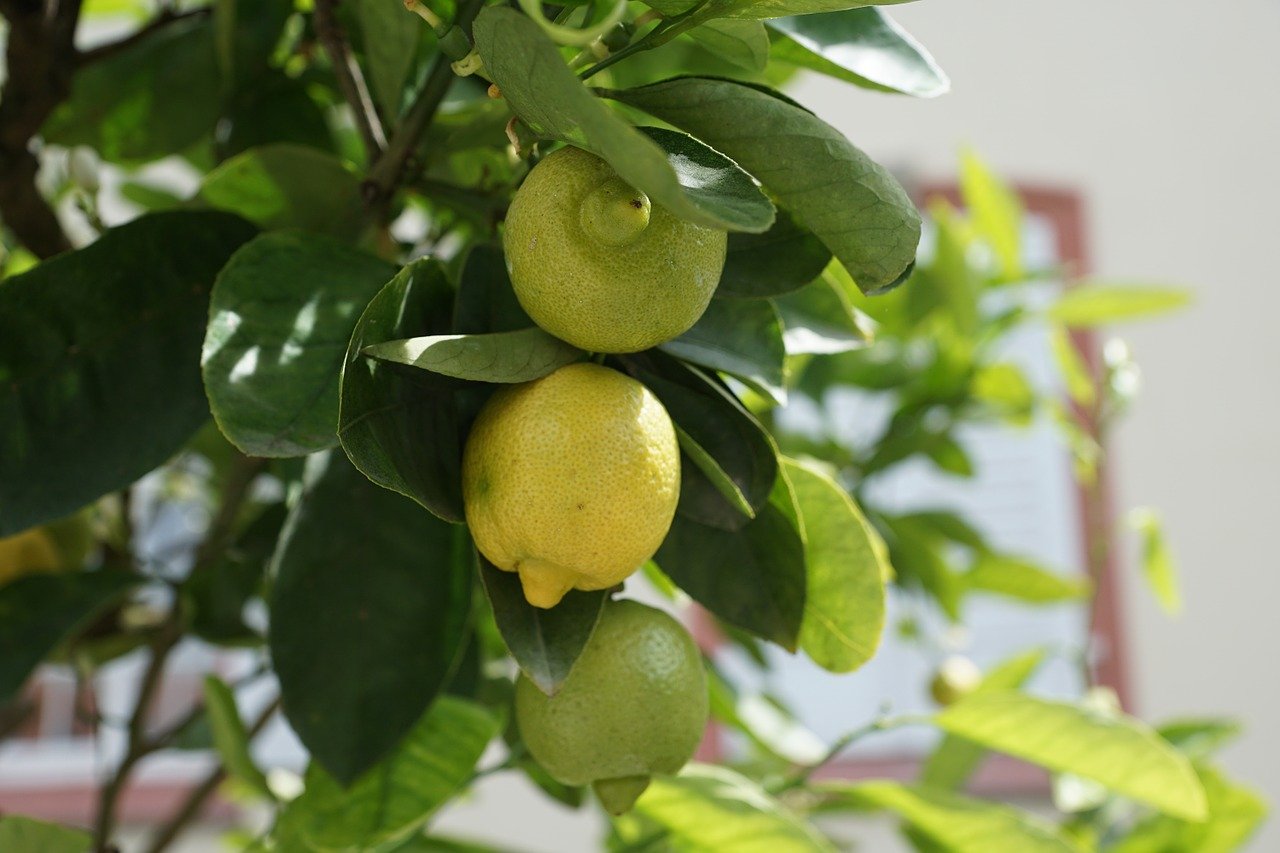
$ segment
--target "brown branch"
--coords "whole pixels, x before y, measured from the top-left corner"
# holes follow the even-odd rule
[[[350,51],[345,33],[337,22],[335,12],[338,0],[315,0],[313,20],[316,32],[329,57],[339,89],[352,111],[370,162],[376,161],[387,145],[387,140],[362,73]]]
[[[219,764],[205,779],[192,790],[185,801],[174,813],[146,849],[148,853],[159,853],[168,847],[188,826],[200,813],[207,799],[215,792],[227,775],[225,764]],[[270,719],[279,708],[281,700],[278,696],[260,714],[248,730],[247,734],[250,740],[260,733]]]
[[[122,39],[97,46],[91,49],[77,53],[76,60],[78,67],[83,67],[105,59],[125,51],[144,41],[171,24],[179,21],[208,16],[211,12],[211,7],[201,7],[182,12],[169,8],[164,9],[142,27]]]

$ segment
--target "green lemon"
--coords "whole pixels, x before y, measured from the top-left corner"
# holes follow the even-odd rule
[[[511,280],[520,303],[537,324],[552,334],[587,351],[614,353],[634,352],[652,347],[686,332],[702,316],[718,283],[725,260],[727,233],[681,220],[626,183],[605,161],[579,148],[565,147],[544,158],[530,173],[513,198],[506,220],[504,247]]]
[[[701,656],[690,634],[670,615],[633,601],[621,600],[607,602],[598,626],[558,692],[550,698],[522,675],[515,690],[515,717],[523,739],[532,756],[557,780],[568,785],[592,784],[603,805],[611,814],[625,813],[644,790],[653,774],[675,774],[693,755],[702,737],[708,714],[708,692]]]
[[[973,693],[980,685],[983,679],[982,672],[972,660],[965,656],[955,655],[946,658],[938,668],[930,685],[930,692],[935,701],[942,706],[948,706]]]
[[[519,573],[526,599],[536,607],[553,607],[569,589],[606,589],[620,583],[653,555],[665,537],[673,519],[680,492],[679,448],[671,418],[651,391],[623,373],[591,363],[568,364],[542,379],[501,389],[489,400],[476,420],[464,450],[462,478],[465,515],[478,550],[498,568]]]

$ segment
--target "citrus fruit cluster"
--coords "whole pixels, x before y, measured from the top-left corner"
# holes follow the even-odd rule
[[[635,378],[602,364],[585,361],[564,366],[543,378],[498,390],[481,410],[465,446],[462,471],[465,515],[478,550],[499,569],[518,573],[527,602],[538,608],[554,608],[570,590],[605,590],[617,586],[655,554],[672,524],[680,492],[680,453],[675,427],[659,399]],[[679,219],[621,179],[607,163],[581,149],[565,147],[544,158],[530,173],[514,197],[506,222],[504,248],[513,290],[530,317],[546,331],[592,354],[622,354],[648,349],[688,331],[705,311],[724,266],[727,234]],[[555,779],[570,785],[592,784],[604,807],[615,814],[629,809],[654,773],[675,773],[694,753],[706,722],[709,701],[700,654],[688,632],[671,616],[633,601],[607,601],[594,632],[557,694],[548,696],[525,676],[516,685],[516,719],[529,751]]]

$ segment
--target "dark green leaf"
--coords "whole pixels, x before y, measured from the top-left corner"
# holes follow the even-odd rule
[[[229,546],[221,561],[200,572],[192,574],[183,584],[182,592],[190,611],[192,631],[209,642],[232,644],[260,642],[262,638],[245,623],[243,616],[245,605],[263,586],[267,565],[275,549],[286,515],[284,504],[276,504],[264,510]]]
[[[171,212],[148,215],[110,231],[89,247],[62,255],[0,283],[0,537],[71,513],[107,492],[125,486],[165,461],[209,418],[199,376],[199,348],[214,277],[235,249],[254,235],[252,227],[236,217],[214,212]]]
[[[292,11],[287,3],[252,0],[215,0],[213,7],[213,22],[218,63],[227,88],[239,90],[259,84],[264,73],[268,71],[270,59],[286,22]]]
[[[303,145],[277,143],[250,149],[223,163],[205,177],[198,198],[210,206],[234,212],[268,229],[296,227],[351,241],[360,233],[365,216],[359,176],[331,154]]]
[[[801,289],[775,298],[774,303],[782,319],[784,328],[784,344],[788,355],[811,354],[827,355],[844,352],[864,346],[870,341],[871,334],[842,291],[825,274]]]
[[[492,7],[482,10],[474,25],[476,45],[486,70],[520,118],[538,134],[571,143],[604,158],[621,177],[677,216],[713,228],[744,231],[765,231],[773,221],[774,208],[749,175],[726,157],[683,135],[650,129],[647,135],[636,130],[589,91],[565,63],[554,44],[531,19],[513,9]]]
[[[558,691],[593,632],[608,596],[608,591],[570,591],[553,609],[536,608],[526,600],[517,573],[499,570],[481,555],[479,559],[481,577],[490,602],[498,629],[521,670],[545,693],[552,696]]]
[[[92,846],[93,840],[88,832],[41,821],[18,815],[6,815],[0,818],[0,849],[10,853],[86,853]]]
[[[704,448],[676,423],[675,427],[680,448],[687,459],[693,462],[697,469],[732,507],[747,518],[755,518],[755,511],[751,504],[736,483],[708,451]],[[690,474],[689,470],[685,468],[683,473]]]
[[[462,269],[454,314],[453,331],[463,334],[478,334],[517,331],[532,326],[533,322],[520,305],[510,282],[502,250],[496,246],[480,245],[471,250]]]
[[[224,156],[234,156],[252,148],[277,143],[291,143],[327,151],[333,147],[333,140],[324,112],[308,92],[304,81],[276,72],[262,78],[236,93],[228,108],[226,136],[221,141],[220,150]]]
[[[339,436],[346,453],[365,475],[382,486],[410,497],[447,521],[463,521],[460,475],[461,448],[454,394],[443,380],[428,373],[370,359],[360,353],[365,347],[393,340],[448,331],[453,311],[453,291],[438,261],[428,258],[413,262],[398,273],[369,304],[356,326],[347,350],[340,391]]]
[[[349,338],[364,307],[396,271],[391,264],[329,238],[294,231],[264,234],[238,250],[219,275],[211,296],[209,323],[202,359],[204,382],[213,414],[224,434],[245,453],[256,456],[298,456],[337,445],[339,379]]]
[[[875,294],[901,282],[915,256],[921,226],[919,214],[897,181],[829,126],[793,102],[767,90],[718,79],[689,77],[670,80],[631,90],[609,92],[609,96],[643,110],[690,133],[731,158],[756,177],[803,226],[817,235],[844,265],[863,292]]]
[[[461,789],[471,775],[487,744],[499,731],[498,720],[481,706],[445,695],[436,700],[405,737],[397,749],[346,788],[314,762],[307,772],[305,792],[288,807],[301,835],[321,850],[375,850],[385,843],[404,839],[424,824],[433,812]]]
[[[677,513],[667,537],[654,558],[658,565],[683,590],[718,617],[793,652],[797,648],[805,609],[806,587],[804,545],[796,526],[793,499],[785,480],[779,476],[771,500],[741,530],[731,531],[709,526]],[[732,571],[716,571],[729,566]]]
[[[249,737],[239,713],[234,694],[227,684],[215,676],[211,675],[205,677],[204,688],[205,711],[217,751],[229,775],[250,787],[269,800],[274,798],[265,776],[255,763],[249,751]]]
[[[949,89],[949,80],[924,47],[883,12],[873,7],[770,20],[771,42],[770,56],[774,60],[799,66],[867,88],[928,98],[942,94]]]
[[[403,90],[412,67],[423,23],[407,12],[403,4],[381,0],[356,0],[355,14],[362,30],[364,51],[368,67],[371,87],[383,114],[391,121],[399,115]]]
[[[132,574],[111,571],[94,571],[63,574],[39,574],[22,577],[0,587],[0,703],[14,696],[37,665],[63,641],[71,637],[107,606],[120,599],[139,579]]]
[[[715,296],[720,297],[769,297],[799,289],[819,276],[832,258],[831,251],[811,232],[799,225],[786,210],[779,210],[773,226],[763,234],[730,233],[725,265]]]
[[[1174,817],[1197,821],[1206,818],[1205,794],[1188,761],[1140,721],[1121,715],[1102,715],[1079,706],[1037,698],[1012,691],[979,691],[935,716],[935,724],[944,731],[1059,772],[1070,773],[1095,781],[1119,794],[1135,799]]]
[[[582,359],[586,353],[536,327],[518,331],[475,335],[437,335],[390,341],[369,346],[362,351],[364,355],[384,361],[402,364],[443,375],[466,380],[507,384],[528,382],[550,374],[558,368]]]
[[[660,346],[663,351],[697,364],[732,375],[780,403],[785,403],[784,374],[785,349],[782,325],[776,309],[767,300],[712,300],[703,316],[688,332]]]
[[[800,646],[812,660],[831,672],[852,672],[871,659],[879,645],[885,621],[886,596],[884,587],[890,575],[887,548],[855,503],[835,481],[814,467],[783,459],[784,471],[792,486],[803,529],[807,575],[804,617],[800,634]]]
[[[438,520],[400,496],[371,484],[338,453],[331,451],[309,459],[302,496],[293,509],[274,559],[276,578],[270,601],[272,659],[281,683],[284,710],[303,744],[341,783],[348,784],[384,757],[415,723],[446,682],[462,650],[470,604],[471,580],[469,548],[465,530]]]

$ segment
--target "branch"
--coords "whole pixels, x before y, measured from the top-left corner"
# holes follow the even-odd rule
[[[345,34],[337,23],[335,9],[339,0],[316,0],[313,19],[317,35],[324,46],[332,65],[339,89],[352,111],[370,162],[376,161],[387,145],[386,137],[359,66],[351,55]]]
[[[180,21],[208,16],[211,12],[211,7],[201,7],[183,12],[179,12],[171,8],[164,9],[145,25],[124,38],[77,53],[76,61],[78,67],[84,67],[118,54],[131,48],[174,23]]]

